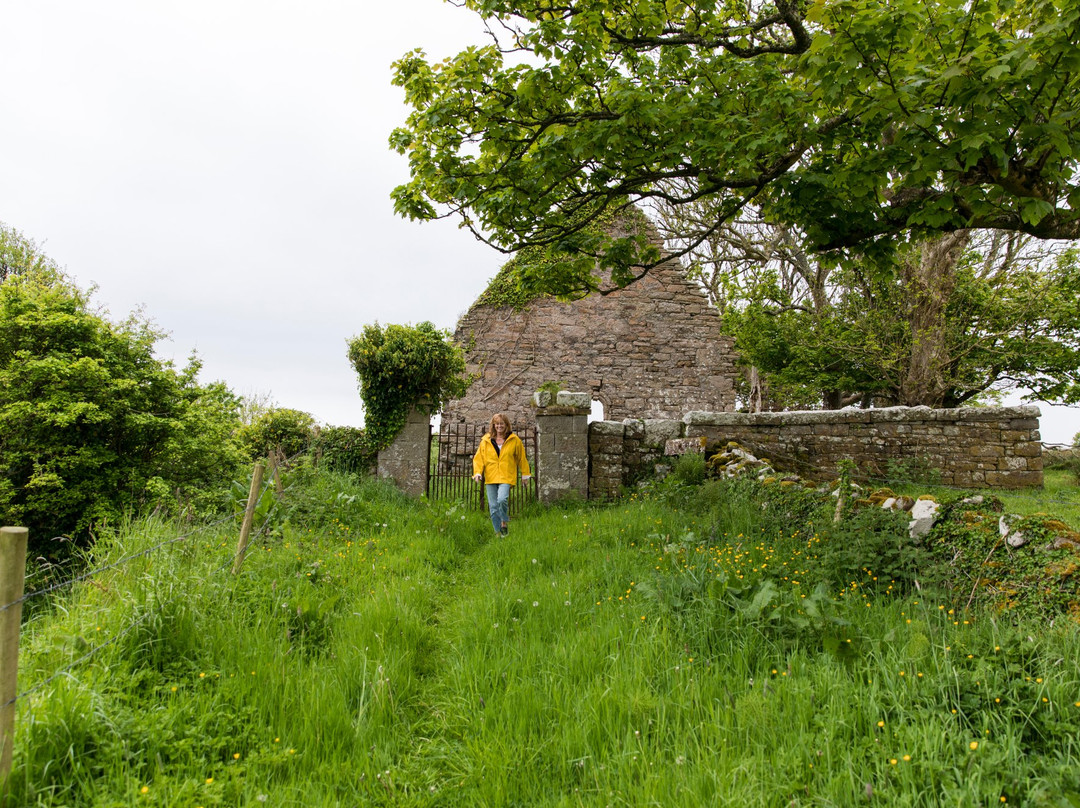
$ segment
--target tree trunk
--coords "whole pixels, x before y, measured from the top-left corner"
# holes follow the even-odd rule
[[[956,231],[923,243],[918,255],[901,261],[899,269],[908,294],[907,315],[911,341],[909,359],[901,375],[898,392],[898,400],[901,405],[941,407],[948,388],[945,371],[950,361],[946,317],[947,302],[955,284],[954,270],[968,245],[969,231]]]
[[[758,413],[762,411],[762,381],[760,378],[758,368],[752,365],[749,369],[749,408],[751,413]]]

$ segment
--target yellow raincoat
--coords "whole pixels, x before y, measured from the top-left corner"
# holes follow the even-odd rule
[[[485,484],[495,484],[508,483],[514,486],[517,482],[517,474],[519,467],[523,476],[531,476],[530,468],[527,460],[523,443],[517,435],[511,432],[506,438],[500,451],[496,453],[496,448],[490,434],[485,434],[473,459],[473,475],[483,474]]]

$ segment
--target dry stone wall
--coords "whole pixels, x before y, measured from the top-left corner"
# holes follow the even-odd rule
[[[620,487],[655,473],[657,465],[671,462],[664,454],[665,442],[674,438],[705,438],[708,453],[734,440],[760,458],[768,458],[776,469],[789,470],[811,480],[835,477],[840,460],[852,460],[863,474],[886,478],[897,462],[940,471],[942,484],[963,488],[1040,486],[1043,481],[1043,461],[1037,407],[1028,407],[933,409],[927,407],[749,414],[741,413],[690,412],[680,420],[633,420],[597,422],[590,425],[590,499],[617,496]]]
[[[1021,487],[1042,485],[1043,465],[1037,406],[940,409],[895,407],[879,409],[748,414],[688,413],[684,419],[687,437],[703,436],[712,443],[727,439],[742,442],[759,457],[769,457],[778,468],[790,468],[811,479],[834,474],[840,460],[851,458],[864,473],[886,477],[891,463],[908,461],[941,471],[942,484],[959,487]]]
[[[553,381],[565,389],[583,392],[603,403],[606,419],[616,420],[633,417],[678,418],[688,410],[733,411],[734,405],[735,357],[730,339],[722,335],[719,315],[698,287],[687,279],[677,259],[654,268],[642,279],[625,288],[567,303],[550,298],[537,299],[520,311],[510,306],[475,305],[460,320],[453,339],[466,349],[467,370],[477,377],[464,398],[449,403],[443,418],[453,422],[483,422],[495,411],[506,412],[516,427],[535,423],[535,413],[527,403],[534,391]]]

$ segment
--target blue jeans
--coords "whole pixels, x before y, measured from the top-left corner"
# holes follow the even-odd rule
[[[488,502],[491,519],[495,532],[500,534],[502,525],[509,521],[508,510],[508,503],[511,485],[503,482],[502,484],[485,484],[485,490]]]

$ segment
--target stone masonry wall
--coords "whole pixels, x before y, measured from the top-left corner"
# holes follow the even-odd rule
[[[863,474],[888,479],[891,463],[908,461],[940,471],[942,484],[961,488],[1041,486],[1043,479],[1043,462],[1037,406],[936,409],[926,407],[771,413],[689,412],[681,419],[628,419],[587,424],[588,394],[560,392],[555,402],[540,392],[534,402],[538,431],[537,473],[542,501],[553,502],[567,497],[610,498],[618,495],[622,487],[655,474],[657,465],[671,463],[664,450],[674,439],[703,438],[708,455],[734,440],[760,458],[768,459],[777,471],[792,471],[807,479],[835,478],[840,460],[852,460]],[[378,476],[389,477],[413,496],[421,496],[426,488],[430,427],[428,417],[414,410],[394,445],[379,453]]]
[[[406,424],[390,446],[378,453],[377,470],[378,478],[390,478],[407,494],[418,497],[426,493],[428,474],[431,429],[429,416],[413,408],[408,415]]]
[[[1017,488],[1043,484],[1042,446],[1038,429],[1039,408],[1030,406],[1006,408],[967,408],[934,410],[927,407],[745,414],[740,413],[690,412],[681,420],[631,420],[590,424],[590,498],[616,496],[620,487],[652,472],[657,462],[663,462],[664,444],[671,439],[705,437],[708,455],[732,439],[781,470],[790,470],[812,480],[836,476],[839,461],[850,458],[863,473],[887,478],[891,462],[911,462],[940,471],[942,484],[964,488],[994,487]]]
[[[535,413],[527,404],[533,392],[549,382],[561,382],[564,389],[584,392],[603,403],[607,420],[636,417],[677,418],[689,410],[731,411],[734,407],[735,357],[730,339],[721,335],[719,315],[696,285],[687,279],[677,259],[660,265],[630,286],[570,303],[542,297],[518,312],[509,306],[475,305],[459,322],[453,339],[466,348],[467,371],[478,376],[464,398],[450,403],[443,416],[450,422],[483,422],[495,411],[508,413],[515,427],[534,423]]]
[[[588,398],[586,394],[561,392],[555,402],[538,403],[536,411],[537,435],[537,462],[538,498],[542,503],[552,503],[568,499],[586,499],[589,495],[589,455]]]
[[[617,497],[621,487],[655,475],[658,465],[670,466],[672,459],[664,456],[667,441],[682,437],[685,426],[681,421],[666,419],[639,419],[620,422],[605,421],[591,423],[589,435],[590,468],[589,481],[589,498],[594,499],[607,499]]]

